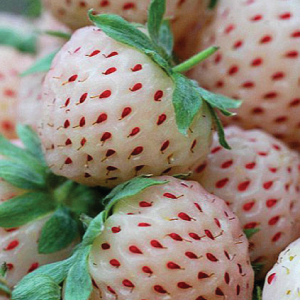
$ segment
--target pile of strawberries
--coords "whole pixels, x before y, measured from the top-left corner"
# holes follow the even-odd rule
[[[296,0],[149,0],[145,1],[53,0],[34,0],[23,16],[0,14],[0,300],[295,300],[299,298],[300,216],[300,112],[300,2]]]

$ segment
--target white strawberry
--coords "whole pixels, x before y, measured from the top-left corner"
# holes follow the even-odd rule
[[[197,182],[189,182],[169,177],[161,177],[157,180],[167,180],[167,184],[149,187],[136,195],[127,197],[116,204],[111,215],[105,223],[103,232],[97,237],[93,244],[89,259],[89,269],[95,285],[99,292],[94,291],[92,299],[117,299],[121,300],[126,299],[137,300],[141,299],[204,300],[226,299],[235,300],[251,300],[253,284],[253,271],[249,262],[248,249],[248,243],[243,233],[236,217],[228,208],[222,200],[208,193]]]
[[[259,130],[245,131],[236,127],[229,127],[225,129],[227,141],[233,150],[226,150],[221,147],[215,137],[206,163],[197,165],[194,170],[195,174],[191,177],[200,183],[210,192],[225,200],[229,206],[238,216],[244,229],[259,229],[250,239],[250,253],[252,262],[264,264],[260,274],[260,278],[270,269],[275,262],[279,254],[287,245],[300,236],[298,229],[300,224],[300,191],[299,187],[300,173],[300,162],[298,154],[287,148],[282,142]]]
[[[300,87],[299,83],[300,71],[299,67],[300,59],[299,45],[300,39],[300,1],[288,0],[284,1],[278,0],[271,1],[267,0],[220,0],[213,20],[199,35],[199,40],[198,50],[213,45],[220,47],[220,51],[201,65],[191,72],[191,76],[204,86],[215,92],[239,99],[244,99],[244,103],[238,111],[238,115],[228,120],[231,124],[237,124],[245,128],[260,128],[289,143],[292,147],[300,149],[300,126],[299,122],[300,102]]]
[[[17,108],[19,97],[18,97],[20,81],[21,80],[19,76],[21,72],[25,71],[33,62],[32,57],[27,54],[23,54],[12,48],[5,46],[0,46],[0,114],[0,133],[4,135],[9,138],[16,138],[15,129],[15,125],[17,121]]]
[[[131,22],[141,23],[145,24],[147,20],[147,9],[150,3],[150,0],[134,0],[130,1],[118,0],[101,1],[97,0],[87,0],[83,1],[75,0],[64,1],[54,0],[45,0],[46,5],[57,18],[73,29],[77,29],[91,24],[87,16],[88,9],[95,9],[96,13],[107,13],[120,15]],[[167,0],[167,16],[172,22],[174,33],[177,39],[184,38],[191,28],[197,23],[199,19],[203,17],[206,8],[208,4],[208,0]]]
[[[205,103],[197,114],[186,136],[180,133],[176,124],[174,108],[172,102],[175,86],[174,81],[155,63],[147,55],[109,37],[97,27],[86,27],[75,32],[70,40],[56,56],[44,83],[43,98],[43,121],[40,129],[40,133],[48,164],[55,173],[88,185],[114,186],[137,175],[144,174],[176,174],[189,171],[196,161],[204,161],[210,145],[212,132],[211,116]]]
[[[299,267],[300,259],[300,240],[298,240],[289,245],[280,255],[277,262],[267,275],[264,286],[262,298],[264,300],[295,300],[299,298],[300,294],[299,277],[300,271]]]

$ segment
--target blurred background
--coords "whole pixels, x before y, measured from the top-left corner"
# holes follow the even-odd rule
[[[28,6],[31,1],[32,0],[0,0],[0,11],[12,12],[19,13],[23,12],[26,7],[28,7]]]

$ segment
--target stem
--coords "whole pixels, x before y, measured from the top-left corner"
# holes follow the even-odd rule
[[[197,54],[192,57],[186,61],[173,68],[173,70],[174,72],[183,73],[189,70],[212,55],[217,51],[219,50],[219,47],[213,46],[212,46]]]

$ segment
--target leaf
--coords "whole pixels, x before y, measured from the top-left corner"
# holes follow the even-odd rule
[[[148,25],[148,30],[151,39],[154,44],[158,44],[160,31],[160,28],[162,24],[164,15],[166,10],[166,1],[164,0],[152,0],[150,5],[149,8],[148,18],[148,22],[147,27]]]
[[[40,164],[39,160],[38,160],[31,154],[25,150],[12,144],[11,142],[1,135],[0,136],[0,154],[6,157],[11,159],[13,161],[17,161],[23,164],[27,165],[32,169],[37,172],[44,174],[45,170],[45,167]]]
[[[41,189],[45,187],[46,183],[43,176],[38,173],[36,173],[28,167],[16,162],[13,162],[4,160],[0,160],[0,177],[14,186],[23,189],[28,190],[32,190]]]
[[[8,269],[7,265],[4,261],[4,264],[3,262],[0,268],[0,277],[5,277]]]
[[[83,236],[82,244],[84,247],[87,246],[92,245],[96,237],[103,231],[104,227],[104,223],[105,211],[104,211],[99,214],[93,219],[91,220],[86,232],[85,233],[84,238]]]
[[[11,28],[1,27],[0,28],[0,45],[3,45],[10,46],[22,52],[33,54],[35,54],[37,49],[37,39],[36,35],[25,35],[18,32]]]
[[[262,300],[262,288],[258,285],[257,284],[254,288],[253,296],[253,300]]]
[[[69,33],[60,31],[46,30],[44,33],[50,36],[61,38],[67,40],[69,40],[71,38],[71,34]]]
[[[52,62],[55,56],[58,52],[58,50],[55,51],[42,58],[38,60],[28,69],[21,74],[21,76],[25,76],[36,73],[47,72],[50,70]]]
[[[41,274],[37,275],[33,276],[28,280],[23,282],[22,289],[15,289],[12,294],[12,299],[15,300],[61,300],[61,289],[59,285],[49,276]]]
[[[210,0],[209,7],[209,9],[214,9],[216,6],[219,0]]]
[[[3,293],[9,296],[11,295],[11,290],[5,281],[5,279],[4,281],[1,277],[0,279],[0,300],[1,298],[1,294]]]
[[[159,34],[158,43],[165,51],[167,55],[168,55],[171,57],[173,52],[174,42],[173,34],[171,29],[170,22],[169,20],[164,20],[161,25]]]
[[[65,207],[59,207],[54,213],[51,217],[46,223],[43,228],[40,236],[38,246],[39,244],[38,250],[40,254],[48,254],[56,252],[61,250],[65,248],[71,244],[78,235],[78,229],[77,222],[73,218],[69,209]]]
[[[260,231],[260,228],[253,228],[251,229],[244,229],[244,232],[247,238],[248,239],[249,239],[256,233]]]
[[[219,141],[220,145],[226,149],[230,150],[231,148],[228,143],[227,143],[223,126],[220,120],[213,107],[209,104],[208,103],[208,107],[212,117],[218,133]]]
[[[186,135],[195,117],[199,112],[202,107],[203,103],[202,99],[199,95],[194,87],[193,83],[187,78],[179,73],[174,73],[172,77],[175,83],[175,89],[173,95],[173,105],[175,110],[176,120],[177,125],[179,130],[182,134]]]
[[[70,269],[66,281],[64,297],[64,300],[88,300],[93,289],[92,284],[92,280],[89,273],[88,266],[88,257],[90,252],[91,246],[89,246],[78,250],[76,254],[76,259],[73,265]]]
[[[42,5],[41,0],[27,0],[26,3],[26,8],[27,8],[25,12],[28,17],[31,18],[35,18],[39,17],[42,13]]]
[[[55,210],[55,203],[53,199],[46,193],[40,192],[29,192],[31,193],[26,193],[11,199],[0,204],[0,227],[7,228],[12,228],[24,225],[36,219],[44,216]]]
[[[121,184],[115,188],[104,198],[103,202],[106,206],[105,210],[104,221],[107,219],[111,212],[112,207],[119,201],[127,198],[136,195],[141,192],[145,189],[152,186],[165,184],[169,182],[165,181],[157,180],[151,178],[145,177],[136,177],[122,184]]]
[[[234,100],[229,98],[222,95],[212,93],[198,86],[197,87],[197,91],[200,93],[201,97],[213,107],[219,109],[224,115],[229,116],[233,115],[233,113],[229,112],[228,109],[232,109],[233,108],[235,109],[240,107],[242,103],[242,101],[238,100]]]
[[[46,164],[44,159],[44,155],[41,147],[41,143],[39,138],[37,134],[28,126],[26,125],[22,125],[18,124],[17,127],[17,133],[23,144],[29,152],[41,162],[41,163]]]

